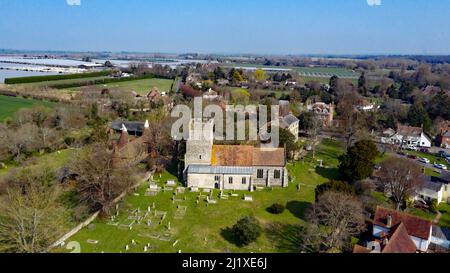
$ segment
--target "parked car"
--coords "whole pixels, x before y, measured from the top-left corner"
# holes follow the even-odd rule
[[[408,155],[407,157],[411,159],[415,159],[413,160],[417,159],[417,156],[413,155]]]
[[[426,158],[419,158],[419,162],[425,163],[426,164],[430,164],[430,160]]]
[[[397,154],[402,156],[406,156],[406,153],[400,151],[398,152],[397,153]]]
[[[442,164],[434,164],[433,166],[438,169],[445,170],[447,170],[448,169],[446,165]]]
[[[429,153],[429,149],[425,148],[420,148],[419,151],[423,153]]]
[[[443,158],[445,158],[450,157],[450,154],[443,150],[439,151],[438,155]]]
[[[411,151],[417,151],[418,149],[418,147],[410,145],[406,146],[404,148]]]

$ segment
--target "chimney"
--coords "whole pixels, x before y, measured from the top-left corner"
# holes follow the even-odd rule
[[[393,216],[389,215],[387,217],[387,222],[386,226],[389,228],[393,227],[392,226],[392,217]]]
[[[147,119],[144,126],[143,136],[148,136],[150,133],[149,123]]]
[[[128,134],[127,129],[123,123],[122,126],[122,132],[117,146],[118,146],[119,149],[123,147],[127,144],[128,144]]]

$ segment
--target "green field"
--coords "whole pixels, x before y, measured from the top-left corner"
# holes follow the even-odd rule
[[[29,99],[22,98],[20,97],[16,97],[6,96],[0,95],[0,122],[3,122],[5,118],[13,116],[15,112],[22,108],[30,108],[36,105],[42,105],[48,107],[54,107],[55,103],[44,101]]]
[[[172,203],[173,191],[161,192],[156,196],[151,197],[145,195],[147,183],[132,194],[120,205],[119,216],[114,223],[107,219],[100,219],[95,221],[93,226],[85,228],[68,240],[79,242],[83,253],[102,252],[143,252],[144,245],[151,244],[150,252],[174,253],[180,250],[184,252],[291,252],[296,251],[298,244],[292,235],[299,231],[304,220],[304,212],[314,201],[314,190],[316,186],[327,181],[331,178],[336,178],[336,156],[342,152],[339,143],[326,141],[318,147],[318,159],[324,159],[325,168],[317,168],[317,162],[309,157],[302,161],[287,166],[290,171],[291,178],[289,187],[284,189],[268,189],[251,193],[247,192],[236,192],[239,196],[223,200],[218,197],[219,192],[215,190],[213,198],[218,200],[217,204],[209,205],[203,200],[196,204],[199,193],[189,192],[175,196],[178,202]],[[229,229],[238,219],[246,215],[253,215],[258,218],[264,228],[263,234],[256,242],[244,247],[239,247],[234,244]],[[131,230],[119,228],[120,224],[127,224],[131,221],[128,217],[133,216],[132,211],[138,208],[143,215],[150,206],[153,213],[153,202],[157,211],[164,211],[168,213],[164,221],[159,225],[160,217],[148,216],[152,221],[151,226],[147,226],[147,219],[139,224],[134,224]],[[286,211],[280,215],[273,215],[265,210],[275,202],[286,204]],[[166,171],[160,178],[157,174],[154,178],[161,187],[168,179],[177,179]],[[183,219],[175,219],[175,214],[178,206],[184,206],[188,209]],[[242,200],[244,194],[253,196],[253,202],[246,202]],[[126,245],[130,247],[129,251],[124,250]],[[61,248],[55,251],[70,251]],[[132,245],[131,240],[135,240],[136,245]],[[118,222],[119,226],[111,225]],[[158,240],[155,236],[162,236]],[[299,185],[300,191],[296,190]]]
[[[65,166],[76,153],[76,149],[66,149],[58,151],[52,153],[41,155],[36,156],[29,159],[24,163],[22,165],[32,168],[42,168],[46,167],[51,169],[56,170]],[[0,170],[0,178],[6,175],[12,171],[12,170],[18,166],[11,165],[7,165],[7,167]]]
[[[149,79],[145,79],[128,81],[98,85],[94,85],[98,87],[113,88],[121,89],[129,91],[134,91],[141,95],[146,95],[150,92],[153,87],[157,87],[161,92],[169,92],[174,81],[173,80],[156,78],[151,78]],[[63,89],[70,92],[74,92],[78,91],[83,87],[78,87],[74,88]]]

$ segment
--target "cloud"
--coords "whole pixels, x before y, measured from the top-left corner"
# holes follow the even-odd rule
[[[71,6],[80,6],[81,4],[81,0],[66,0],[67,4]]]
[[[381,6],[381,0],[367,0],[367,4],[370,6]]]

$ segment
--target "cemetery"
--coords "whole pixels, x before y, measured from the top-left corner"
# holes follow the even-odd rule
[[[257,188],[253,191],[211,190],[196,188],[185,188],[174,175],[166,171],[144,182],[135,192],[128,195],[113,211],[110,216],[96,219],[90,228],[85,227],[65,242],[67,244],[73,241],[80,243],[82,253],[186,253],[209,252],[213,253],[228,252],[283,252],[273,237],[280,233],[269,230],[273,223],[289,226],[304,224],[303,213],[314,201],[314,187],[327,181],[329,176],[335,172],[336,160],[328,155],[334,147],[320,146],[317,154],[325,159],[322,168],[316,160],[307,160],[288,165],[292,183],[286,188]],[[244,247],[238,247],[228,237],[226,231],[235,224],[237,220],[246,215],[254,215],[266,230],[256,242]],[[266,209],[275,203],[286,205],[286,209],[283,213],[276,215],[269,213]],[[70,252],[63,246],[54,251]]]

